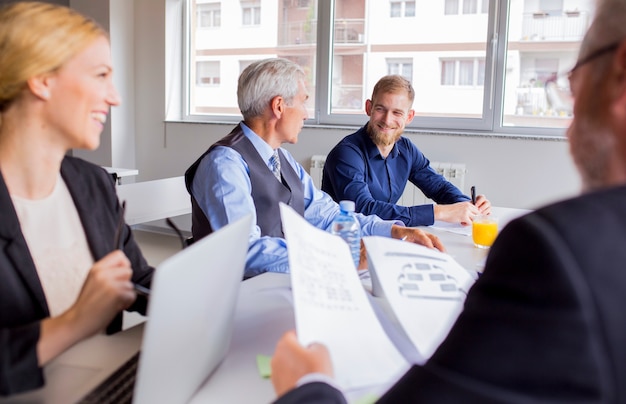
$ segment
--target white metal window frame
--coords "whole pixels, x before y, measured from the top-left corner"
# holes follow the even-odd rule
[[[481,118],[433,117],[417,117],[407,126],[406,131],[428,131],[507,136],[555,137],[564,138],[566,133],[564,128],[506,126],[502,124],[508,24],[509,1],[505,0],[492,0],[489,4],[489,21],[486,42],[488,46],[484,62],[484,82],[483,113]],[[332,53],[333,45],[332,38],[334,18],[334,0],[318,2],[316,70],[316,97],[315,114],[304,123],[308,126],[361,126],[364,118],[359,114],[330,114],[332,79]],[[183,58],[181,79],[182,121],[205,122],[237,122],[241,117],[189,114],[189,75],[188,68],[190,61],[189,49],[190,37],[189,29],[190,25],[189,12],[183,12]]]

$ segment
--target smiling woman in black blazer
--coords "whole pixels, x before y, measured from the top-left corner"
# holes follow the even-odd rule
[[[132,236],[130,229],[120,218],[123,213],[115,193],[114,181],[102,168],[66,155],[73,148],[96,149],[111,106],[119,104],[120,100],[112,82],[112,68],[108,35],[95,22],[68,8],[45,3],[23,2],[0,7],[0,395],[7,395],[39,387],[43,384],[42,366],[80,340],[99,332],[120,330],[121,311],[127,309],[145,312],[146,300],[136,296],[132,283],[149,286],[153,270],[146,262]]]

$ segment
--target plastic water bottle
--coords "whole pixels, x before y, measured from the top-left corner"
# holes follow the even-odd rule
[[[331,232],[333,234],[338,235],[347,243],[350,248],[351,254],[356,268],[358,268],[360,257],[361,232],[360,225],[355,215],[355,205],[353,201],[344,200],[340,202],[340,214],[336,216],[332,223]]]

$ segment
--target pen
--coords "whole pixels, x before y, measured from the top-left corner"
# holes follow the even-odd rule
[[[475,186],[471,186],[471,198],[472,204],[476,205],[476,190]]]
[[[150,289],[147,288],[141,285],[134,283],[133,285],[135,290],[137,294],[145,297],[149,297],[150,293]]]

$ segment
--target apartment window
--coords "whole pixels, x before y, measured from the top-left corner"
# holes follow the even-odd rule
[[[481,14],[488,13],[489,0],[445,0],[444,7],[444,14],[447,15],[470,14]]]
[[[390,1],[390,17],[394,18],[405,17],[415,17],[415,1]]]
[[[304,67],[310,97],[308,124],[362,125],[364,103],[379,78],[390,73],[398,73],[410,79],[418,94],[413,105],[417,115],[407,129],[438,129],[519,134],[562,135],[571,120],[572,103],[567,82],[563,75],[575,62],[580,42],[594,12],[594,0],[577,0],[575,4],[566,1],[520,0],[500,1],[497,8],[488,0],[405,1],[355,0],[304,1],[296,0],[250,0],[237,3],[221,2],[220,29],[203,30],[196,18],[189,18],[188,63],[185,116],[189,119],[232,121],[240,119],[236,96],[236,84],[240,72],[249,62],[268,57],[285,57]],[[256,21],[253,34],[248,27],[241,27],[240,8],[248,11],[247,23]],[[201,62],[220,60],[217,75]],[[208,0],[187,0],[191,11]],[[543,8],[551,10],[562,8],[560,15],[541,14]],[[577,12],[566,12],[571,5]],[[264,13],[263,22],[260,17],[261,6]],[[222,31],[229,26],[228,36]]]
[[[395,60],[391,59],[393,60],[388,60],[387,64],[388,68],[387,69],[387,74],[395,74],[400,75],[407,79],[407,80],[412,81],[413,79],[413,65],[412,61],[408,59],[404,60]]]
[[[241,2],[242,14],[242,23],[244,26],[257,25],[261,25],[261,18],[260,14],[261,10],[260,2]]]
[[[198,28],[207,28],[220,27],[221,23],[221,16],[220,3],[205,3],[203,4],[197,4],[197,22]]]
[[[456,62],[452,60],[441,60],[441,80],[440,82],[442,86],[451,86],[455,85],[456,69]]]
[[[477,0],[464,0],[463,3],[463,14],[476,14],[477,12]]]
[[[459,0],[445,0],[444,10],[444,14],[447,15],[454,15],[459,14]]]
[[[456,60],[441,60],[441,75],[440,82],[442,86],[483,86],[484,84],[485,64],[484,59],[458,59]]]
[[[557,16],[562,14],[563,8],[563,0],[539,0],[539,10],[544,12],[550,15],[555,15]]]
[[[212,86],[218,86],[220,83],[220,61],[198,61],[196,64],[196,85],[201,87]]]

